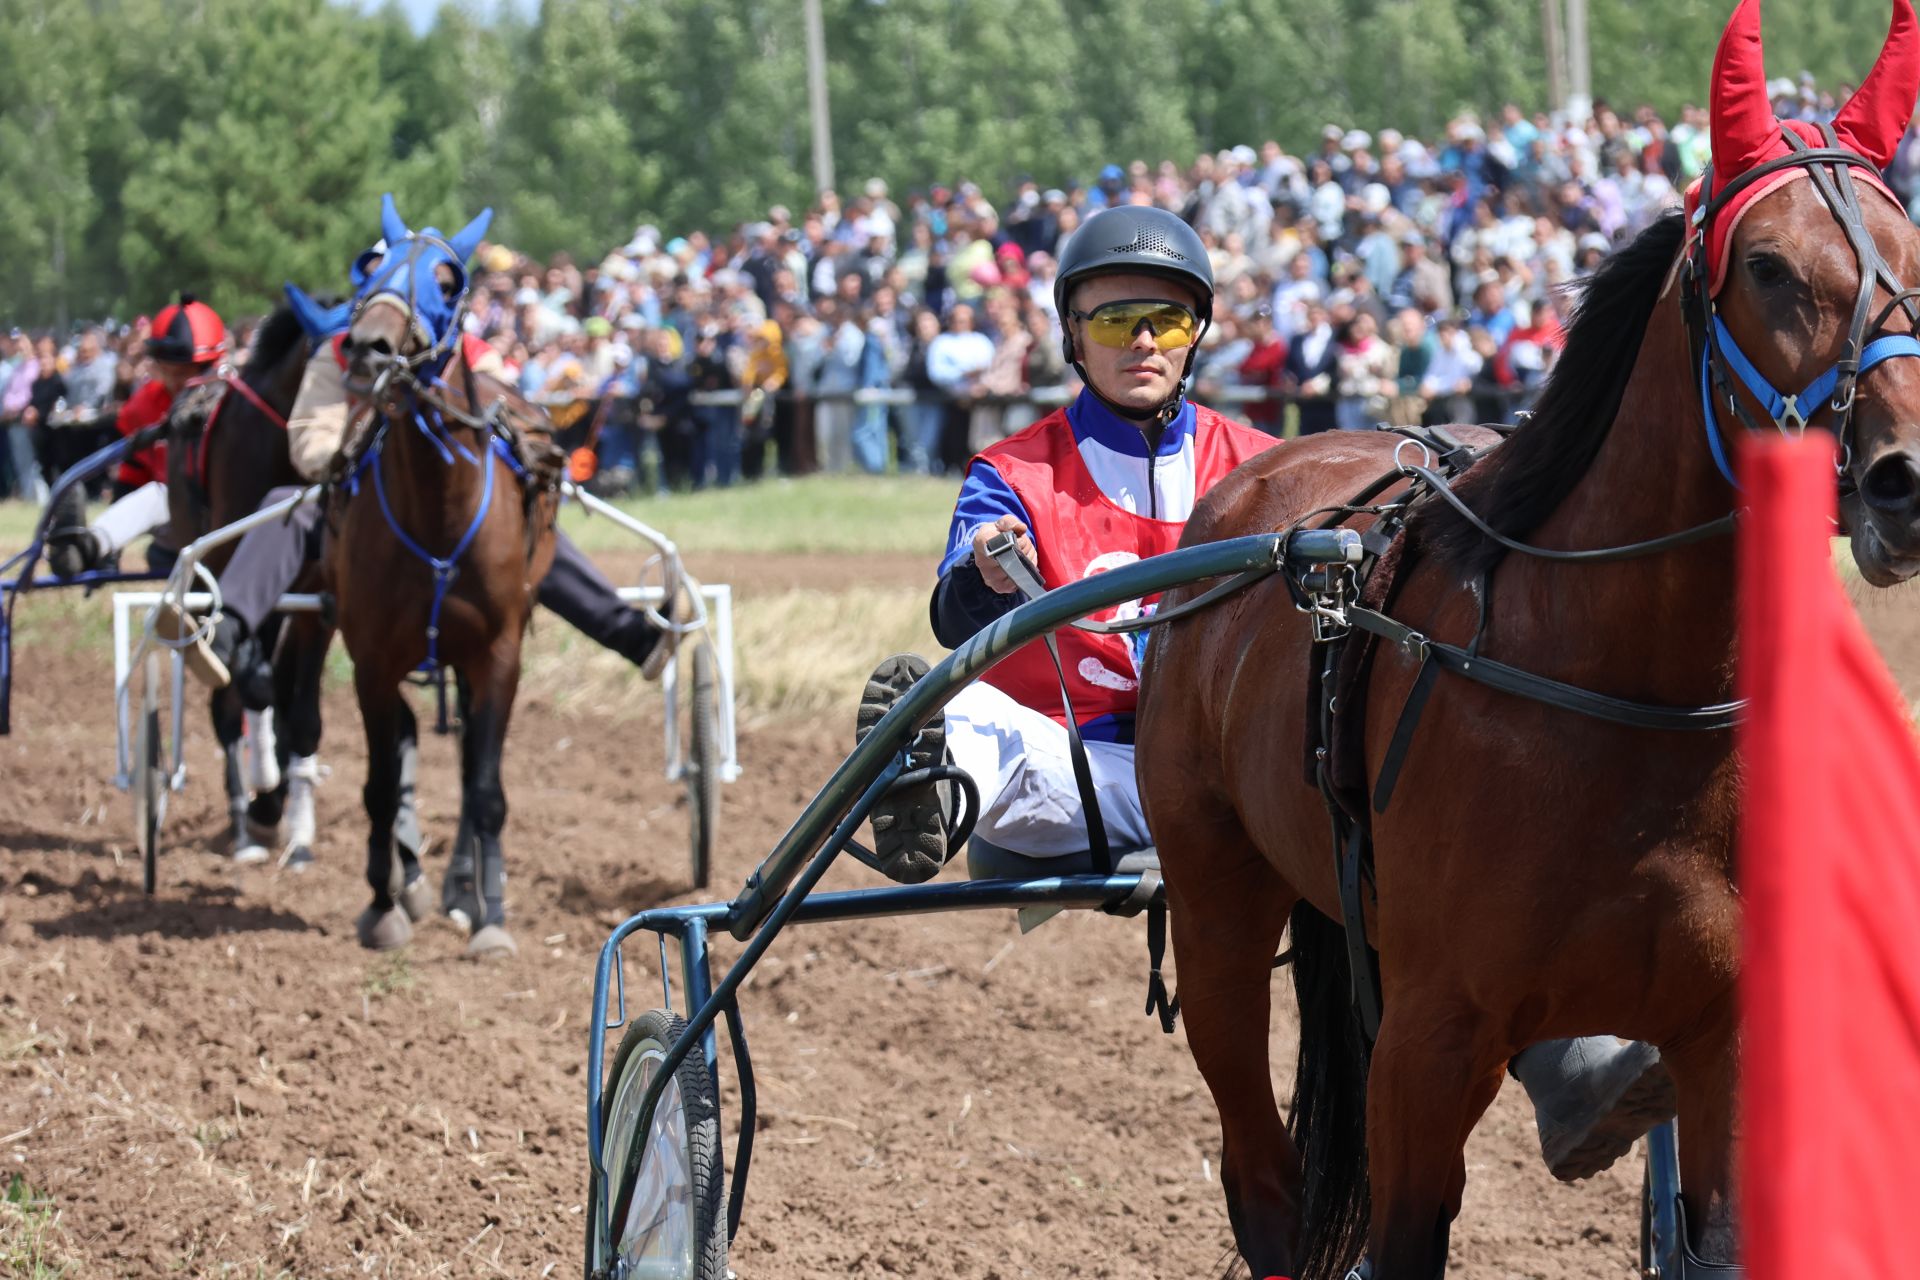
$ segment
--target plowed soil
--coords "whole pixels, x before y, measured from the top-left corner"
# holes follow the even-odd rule
[[[352,920],[365,901],[358,791],[365,756],[349,694],[330,692],[318,865],[302,875],[227,863],[214,747],[197,714],[188,746],[193,779],[169,812],[159,893],[142,896],[126,797],[108,786],[113,736],[105,655],[30,632],[22,640],[13,737],[0,740],[0,1186],[16,1171],[59,1209],[59,1243],[80,1276],[579,1276],[586,1181],[586,1044],[594,958],[602,938],[629,912],[689,895],[684,808],[664,778],[659,723],[521,699],[508,752],[510,912],[521,953],[505,963],[471,964],[452,925],[428,924],[404,953],[375,958],[356,946]],[[1188,1277],[1218,1274],[1230,1237],[1218,1180],[1218,1124],[1183,1042],[1143,1016],[1143,924],[1070,913],[1023,937],[1010,916],[989,913],[797,928],[778,941],[743,996],[759,1077],[761,1127],[735,1267],[741,1277]],[[1640,1169],[1632,1160],[1579,1187],[1556,1184],[1543,1169],[1525,1100],[1511,1082],[1470,1144],[1468,1202],[1452,1239],[1455,1276],[1625,1279],[1634,1273]],[[841,719],[750,724],[743,733],[744,779],[725,790],[713,896],[729,894],[850,747],[853,689]],[[695,566],[741,584],[740,606],[811,571],[823,592],[856,578],[920,582],[924,568],[888,557],[861,563]],[[1911,592],[1867,609],[1911,695],[1920,692],[1920,622]],[[424,742],[423,817],[444,848],[457,808],[452,741]],[[625,956],[629,1001],[650,1005],[659,989],[658,952],[636,940]],[[1281,1089],[1294,1055],[1291,1001],[1282,992],[1271,1040]],[[858,866],[835,869],[830,886],[875,884]],[[725,1115],[737,1114],[729,1066]]]

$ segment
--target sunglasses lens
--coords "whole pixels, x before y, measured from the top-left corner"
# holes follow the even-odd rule
[[[1087,332],[1092,341],[1109,348],[1124,349],[1130,346],[1143,323],[1149,327],[1161,352],[1189,346],[1195,338],[1197,318],[1186,309],[1175,304],[1150,302],[1122,302],[1096,308],[1087,322]]]

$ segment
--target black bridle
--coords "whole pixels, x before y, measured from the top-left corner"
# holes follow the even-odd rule
[[[1898,357],[1920,357],[1920,336],[1885,332],[1895,310],[1904,310],[1910,326],[1920,326],[1920,289],[1907,287],[1898,279],[1868,232],[1851,169],[1878,170],[1867,158],[1840,144],[1830,124],[1819,125],[1826,145],[1814,148],[1790,128],[1781,128],[1790,152],[1742,173],[1694,211],[1682,268],[1683,303],[1699,379],[1708,445],[1718,470],[1737,489],[1715,407],[1717,394],[1750,432],[1762,429],[1736,392],[1736,384],[1751,393],[1781,434],[1801,435],[1812,418],[1823,411],[1832,413],[1832,428],[1841,446],[1836,465],[1843,490],[1850,486],[1848,472],[1853,454],[1855,393],[1859,379],[1881,362]],[[1747,189],[1788,169],[1803,169],[1845,234],[1860,267],[1860,285],[1840,360],[1795,395],[1782,393],[1753,365],[1718,315],[1713,298],[1709,235],[1714,217]],[[1893,295],[1876,316],[1871,309],[1879,286]],[[1702,178],[1703,190],[1711,190],[1711,168]]]

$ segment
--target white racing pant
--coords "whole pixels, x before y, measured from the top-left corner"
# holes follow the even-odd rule
[[[100,535],[108,554],[118,553],[147,533],[163,534],[170,517],[167,485],[159,482],[149,482],[110,505],[91,527]]]
[[[978,787],[982,810],[975,834],[1012,852],[1040,858],[1084,852],[1089,843],[1065,725],[1018,703],[997,687],[977,681],[957,694],[945,710],[946,745],[955,763],[970,775]],[[1085,746],[1110,846],[1115,850],[1148,846],[1150,840],[1140,803],[1135,772],[1135,748],[1132,744],[1086,741]]]

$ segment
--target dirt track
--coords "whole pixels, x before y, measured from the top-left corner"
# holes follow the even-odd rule
[[[302,877],[230,867],[214,852],[223,822],[208,734],[191,741],[195,779],[173,810],[159,896],[140,896],[125,799],[105,784],[112,739],[105,658],[27,635],[12,736],[0,744],[0,1179],[19,1170],[61,1208],[66,1245],[85,1276],[579,1275],[583,1199],[586,1018],[597,943],[625,913],[681,894],[685,819],[662,776],[658,725],[559,713],[523,698],[508,754],[510,903],[521,956],[486,968],[464,962],[451,926],[427,927],[401,958],[370,958],[355,945],[351,920],[361,904],[358,723],[343,691],[331,696],[318,867]],[[741,1276],[1178,1277],[1215,1275],[1229,1236],[1217,1178],[1217,1122],[1183,1044],[1142,1017],[1141,923],[1065,916],[1023,940],[1008,917],[899,919],[796,931],[778,942],[743,998],[761,1085],[762,1129],[735,1267]],[[1474,1138],[1452,1274],[1473,1278],[1632,1275],[1639,1171],[1628,1166],[1571,1189],[1545,1175],[1522,1101],[1509,1086]],[[742,742],[748,779],[726,790],[715,893],[729,893],[849,746],[851,711],[841,723],[772,723]],[[1920,692],[1920,623],[1910,596],[1868,610],[1912,693]],[[429,829],[444,840],[456,805],[449,742],[428,741],[422,792]],[[629,992],[657,991],[657,957],[629,948]],[[1288,1010],[1272,1035],[1280,1086],[1293,1054]],[[856,867],[835,872],[838,885],[872,884]]]

